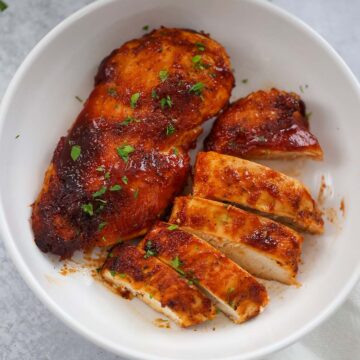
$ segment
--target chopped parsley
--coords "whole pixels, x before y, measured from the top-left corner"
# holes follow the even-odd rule
[[[262,143],[266,142],[266,138],[263,136],[255,136],[254,139],[256,141]]]
[[[205,46],[204,44],[200,42],[196,42],[195,45],[199,51],[205,51]]]
[[[300,85],[299,88],[302,93],[304,93],[304,89],[302,85]]]
[[[116,184],[110,187],[110,191],[119,191],[123,188],[118,184]]]
[[[135,189],[133,195],[134,198],[137,199],[139,194],[139,190],[137,189]]]
[[[107,187],[103,186],[102,188],[95,192],[94,192],[92,196],[95,198],[104,195],[107,189]]]
[[[1,12],[5,11],[8,7],[8,6],[4,1],[0,0],[0,12]]]
[[[148,31],[149,29],[149,25],[144,25],[142,28],[143,31]]]
[[[130,104],[131,108],[135,108],[140,97],[140,93],[134,93],[133,95],[132,93],[130,100]]]
[[[15,137],[15,139],[18,139],[20,136],[18,133]]]
[[[195,84],[189,89],[189,93],[194,93],[194,94],[199,96],[201,95],[204,88],[204,84],[201,82],[199,82]]]
[[[119,273],[119,275],[121,278],[125,278],[126,276],[126,274],[124,273]]]
[[[110,271],[111,276],[114,277],[116,275],[116,271],[112,270],[113,271]]]
[[[84,213],[89,214],[87,215],[93,216],[94,212],[93,209],[93,205],[90,203],[86,204],[83,204],[81,207]]]
[[[115,97],[119,94],[118,93],[116,89],[112,87],[110,88],[108,88],[107,91],[110,96]]]
[[[151,96],[153,99],[158,99],[159,97],[157,94],[155,89],[152,89]]]
[[[243,84],[247,84],[248,83],[248,79],[242,79],[242,81],[241,81]]]
[[[123,176],[122,178],[122,182],[125,184],[128,184],[128,180],[127,176]]]
[[[171,231],[178,229],[179,226],[175,224],[172,224],[168,226],[167,229]]]
[[[129,153],[130,154],[135,151],[134,147],[130,146],[132,145],[124,145],[116,149],[119,156],[126,162],[128,162],[129,157]]]
[[[172,259],[170,263],[173,268],[180,274],[184,276],[185,274],[185,272],[179,268],[184,264],[180,261],[180,260],[178,256],[177,256],[173,259]]]
[[[104,175],[105,180],[106,179],[109,179],[110,177],[110,172],[106,172]]]
[[[174,148],[171,150],[173,150],[173,154],[176,156],[178,156],[179,152],[177,148],[176,147],[172,147]]]
[[[169,95],[167,95],[167,96],[161,99],[160,101],[160,105],[163,110],[166,106],[167,107],[171,108],[173,103],[172,102],[172,101]]]
[[[171,123],[167,125],[166,130],[166,136],[169,136],[175,133],[176,130],[174,126],[173,127],[173,123],[172,125]]]
[[[135,122],[139,122],[141,121],[133,117],[129,116],[128,116],[120,123],[118,123],[120,124],[118,125],[127,126],[132,123]]]
[[[152,299],[154,295],[153,294],[149,294],[149,298]]]
[[[194,65],[195,68],[198,69],[202,70],[207,68],[210,66],[202,61],[202,56],[200,55],[195,55],[191,60]]]
[[[107,224],[107,222],[101,222],[98,226],[98,231],[101,231]]]
[[[162,82],[166,81],[166,80],[168,77],[168,71],[166,70],[161,70],[159,73],[159,77]]]
[[[79,157],[81,153],[81,147],[78,145],[73,145],[71,149],[71,154],[70,154],[73,161],[76,161]]]
[[[235,289],[232,287],[230,287],[227,291],[228,294],[231,294]]]
[[[76,101],[77,100],[81,103],[83,103],[83,98],[82,100],[79,96],[75,96]]]
[[[99,166],[97,169],[96,167],[96,171],[100,172],[104,172],[105,171],[105,167],[103,165]]]
[[[149,241],[146,242],[145,247],[145,252],[144,258],[146,259],[152,256],[156,256],[157,254],[157,252],[155,248],[154,248],[152,243],[150,239]]]

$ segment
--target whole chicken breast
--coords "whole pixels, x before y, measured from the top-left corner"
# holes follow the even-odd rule
[[[31,221],[36,244],[42,251],[57,254],[64,258],[71,256],[75,250],[88,248],[95,245],[105,246],[144,234],[163,213],[174,197],[185,185],[189,168],[189,157],[186,151],[192,147],[201,131],[201,124],[218,113],[228,102],[234,81],[229,58],[222,46],[205,34],[189,30],[160,28],[140,38],[128,42],[112,52],[102,63],[96,76],[94,88],[67,136],[60,139],[45,177],[43,187],[33,206]]]

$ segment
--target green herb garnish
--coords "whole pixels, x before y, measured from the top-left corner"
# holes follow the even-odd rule
[[[130,104],[131,108],[135,108],[140,97],[140,93],[134,93],[133,95],[132,93],[130,100]]]
[[[175,156],[178,156],[179,152],[177,148],[176,147],[172,147],[174,148],[172,149]]]
[[[144,258],[146,259],[152,256],[156,256],[157,255],[157,251],[156,250],[153,246],[152,242],[150,240],[146,242],[145,247],[145,253]]]
[[[194,93],[194,94],[199,96],[201,95],[204,88],[204,84],[201,82],[199,82],[195,84],[189,89],[189,93]]]
[[[124,273],[119,273],[119,275],[121,278],[125,278],[126,276],[126,274]]]
[[[200,55],[196,55],[191,59],[194,66],[197,70],[198,69],[202,70],[207,68],[210,66],[202,61],[202,56]]]
[[[155,89],[152,89],[151,96],[153,99],[158,99],[159,97],[157,94]]]
[[[179,226],[175,224],[172,224],[168,226],[167,229],[171,231],[178,229]]]
[[[205,51],[205,45],[199,42],[196,42],[195,45],[199,51]]]
[[[115,97],[119,94],[118,93],[116,89],[112,87],[110,88],[108,88],[107,91],[110,96]]]
[[[8,7],[8,6],[4,1],[0,0],[0,12],[1,12],[5,11]]]
[[[109,179],[110,177],[110,172],[106,172],[104,175],[105,180],[106,179]]]
[[[116,184],[110,187],[110,191],[119,191],[123,188],[118,184]]]
[[[18,139],[20,136],[18,133],[15,137],[15,139]]]
[[[173,132],[174,134],[176,130],[174,126],[172,125],[174,124],[168,124],[166,128],[166,135],[169,136],[173,134]]]
[[[93,205],[90,203],[86,204],[83,204],[81,207],[84,213],[89,214],[87,215],[93,216],[94,212],[93,211]]]
[[[194,64],[196,64],[200,62],[201,62],[202,58],[201,55],[196,55],[191,59]]]
[[[104,172],[105,171],[105,167],[103,165],[99,166],[97,169],[96,167],[96,171],[100,172]]]
[[[116,275],[116,271],[112,270],[113,271],[110,271],[111,276],[114,277]]]
[[[125,184],[128,184],[128,180],[127,176],[123,176],[122,178],[122,182]]]
[[[104,186],[101,188],[92,195],[93,197],[94,198],[102,196],[104,193],[105,195],[105,193],[107,189],[108,188]]]
[[[135,189],[133,195],[134,199],[137,199],[139,194],[139,190],[137,189]]]
[[[135,122],[139,122],[141,121],[133,117],[129,116],[128,116],[120,123],[118,123],[120,124],[118,125],[127,126],[132,123]]]
[[[168,77],[168,71],[166,70],[161,70],[159,73],[159,77],[162,82],[166,81],[166,80]]]
[[[244,84],[248,83],[248,79],[242,79],[241,83],[242,82]]]
[[[82,100],[79,96],[75,96],[76,101],[77,100],[81,103],[83,103],[83,98]]]
[[[177,269],[182,266],[183,263],[180,260],[178,256],[175,257],[175,258],[171,260],[171,265],[175,268]]]
[[[98,231],[101,231],[107,224],[107,222],[101,222],[98,226]]]
[[[149,25],[144,25],[142,28],[143,31],[148,31],[149,29]]]
[[[124,145],[116,149],[119,156],[126,162],[128,162],[129,157],[129,153],[130,154],[135,151],[134,147],[130,146],[132,145]]]
[[[70,154],[73,161],[76,161],[79,157],[81,153],[81,147],[78,145],[73,145],[71,149],[71,154]]]
[[[172,101],[169,95],[165,96],[167,97],[161,99],[160,101],[160,105],[163,110],[166,106],[167,107],[171,108],[172,106]]]

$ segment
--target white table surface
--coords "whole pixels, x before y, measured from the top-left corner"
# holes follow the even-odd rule
[[[25,284],[7,255],[2,242],[0,242],[0,360],[41,360],[45,359],[56,360],[99,360],[115,360],[120,358],[92,344],[68,328],[45,308]],[[0,14],[0,98],[2,97],[11,78],[20,64],[31,49],[46,33],[67,16],[92,1],[86,0],[5,0],[10,7]],[[360,360],[360,283],[352,292],[347,301],[323,324],[298,342],[283,350],[266,358],[266,360]],[[298,16],[324,36],[341,55],[358,78],[360,77],[360,0],[273,0],[272,2]]]

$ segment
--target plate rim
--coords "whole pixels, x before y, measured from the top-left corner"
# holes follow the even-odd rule
[[[114,345],[114,343],[88,329],[80,322],[69,315],[53,301],[34,276],[19,253],[11,235],[10,228],[6,220],[1,191],[0,192],[0,234],[6,249],[22,278],[27,285],[47,309],[70,328],[91,342],[111,352],[129,359],[168,360],[173,360],[172,357],[151,355],[120,344]],[[65,29],[70,26],[82,17],[108,4],[119,0],[98,0],[81,8],[64,19],[52,29],[32,48],[19,67],[10,82],[0,103],[0,139],[2,138],[7,112],[14,94],[21,82],[23,76],[42,50]],[[242,360],[259,358],[280,350],[298,340],[318,326],[336,310],[346,299],[360,277],[360,261],[356,269],[341,290],[317,316],[294,332],[281,340],[253,351],[238,355],[222,358],[222,360]],[[349,82],[352,86],[360,101],[360,85],[356,77],[346,63],[331,45],[319,34],[301,19],[276,5],[262,0],[234,0],[248,3],[255,6],[262,7],[290,22],[294,26],[305,32],[334,59],[344,72]]]

